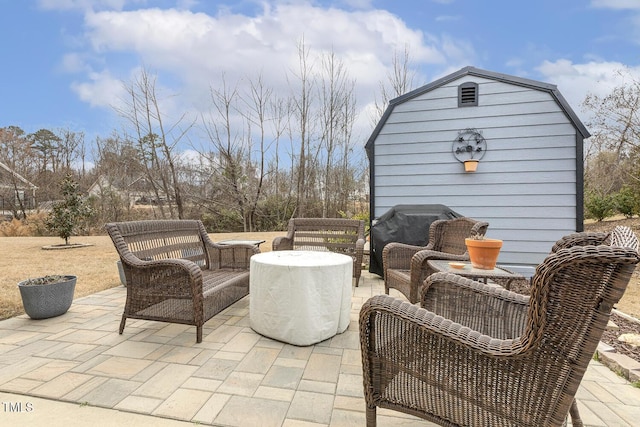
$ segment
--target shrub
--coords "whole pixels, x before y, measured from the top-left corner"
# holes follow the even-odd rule
[[[20,220],[14,218],[10,221],[3,221],[0,225],[0,235],[7,237],[30,236],[31,233],[28,227]]]
[[[233,209],[221,209],[218,213],[214,214],[210,213],[206,213],[202,215],[202,221],[208,233],[240,232],[243,231],[243,221],[241,215]]]
[[[588,193],[585,197],[585,217],[600,221],[612,215],[614,211],[614,206],[613,197],[609,195],[601,195],[594,193]]]
[[[22,221],[27,226],[30,231],[30,236],[44,236],[51,235],[46,226],[46,222],[48,215],[44,212],[36,212],[38,213],[33,213],[27,216],[28,217]]]
[[[343,218],[348,218],[360,220],[364,220],[365,230],[365,235],[369,234],[370,224],[370,216],[368,210],[364,210],[351,214],[349,212],[339,211],[339,215]]]
[[[625,185],[619,192],[614,195],[614,199],[616,208],[619,212],[627,218],[631,218],[638,213],[640,204],[640,198],[636,192],[629,186]]]

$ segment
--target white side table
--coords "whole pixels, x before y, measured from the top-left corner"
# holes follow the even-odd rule
[[[250,327],[260,334],[281,341],[300,346],[307,346],[327,339],[346,330],[350,321],[352,285],[352,258],[346,255],[329,252],[305,251],[274,251],[252,255],[250,263]]]

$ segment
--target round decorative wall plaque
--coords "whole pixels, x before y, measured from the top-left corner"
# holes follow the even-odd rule
[[[454,155],[458,161],[463,162],[467,160],[478,160],[482,158],[487,148],[487,143],[481,132],[476,129],[467,128],[458,132],[458,135],[454,141],[452,150]]]

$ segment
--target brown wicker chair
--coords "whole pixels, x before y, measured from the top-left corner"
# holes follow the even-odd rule
[[[105,226],[120,256],[127,284],[127,296],[119,332],[123,333],[127,318],[141,319],[186,324],[196,326],[196,342],[201,343],[204,322],[249,293],[249,258],[260,250],[251,244],[221,245],[211,241],[202,223],[195,220],[159,220],[110,223]]]
[[[570,413],[573,426],[582,426],[574,396],[606,326],[613,306],[622,296],[638,261],[638,238],[626,227],[618,227],[612,233],[610,245],[578,246],[561,249],[549,255],[537,269],[532,281],[532,295],[528,297],[510,292],[495,284],[486,285],[448,273],[436,273],[427,279],[421,301],[423,308],[385,295],[376,296],[365,303],[360,313],[360,330],[367,426],[376,426],[376,406],[414,415],[444,426],[561,426]]]
[[[364,246],[365,242],[364,229],[364,221],[355,219],[337,218],[294,218],[289,220],[287,234],[275,238],[272,243],[272,250],[310,250],[330,251],[353,256],[353,276],[356,280],[355,286],[358,286],[361,275]]]
[[[557,241],[553,246],[551,252],[554,253],[561,249],[576,246],[599,245],[606,244],[610,244],[610,239],[611,233],[603,232],[596,232],[590,231],[588,232],[581,232],[575,233],[565,236]]]
[[[447,220],[438,220],[431,223],[429,230],[429,238],[427,246],[422,247],[395,242],[389,243],[385,246],[382,253],[385,288],[385,293],[389,295],[389,288],[397,289],[412,303],[418,303],[422,286],[425,279],[434,272],[427,264],[428,259],[443,259],[455,261],[468,261],[469,257],[465,243],[465,238],[477,234],[485,234],[489,224],[469,218],[464,217]]]

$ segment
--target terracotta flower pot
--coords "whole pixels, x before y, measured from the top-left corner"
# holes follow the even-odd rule
[[[498,256],[502,247],[503,241],[498,239],[488,239],[478,240],[467,238],[465,241],[468,251],[471,263],[474,268],[490,270],[495,268]]]
[[[479,160],[473,159],[469,159],[471,160],[465,160],[464,162],[465,172],[475,172],[477,169],[477,165],[478,167]]]

